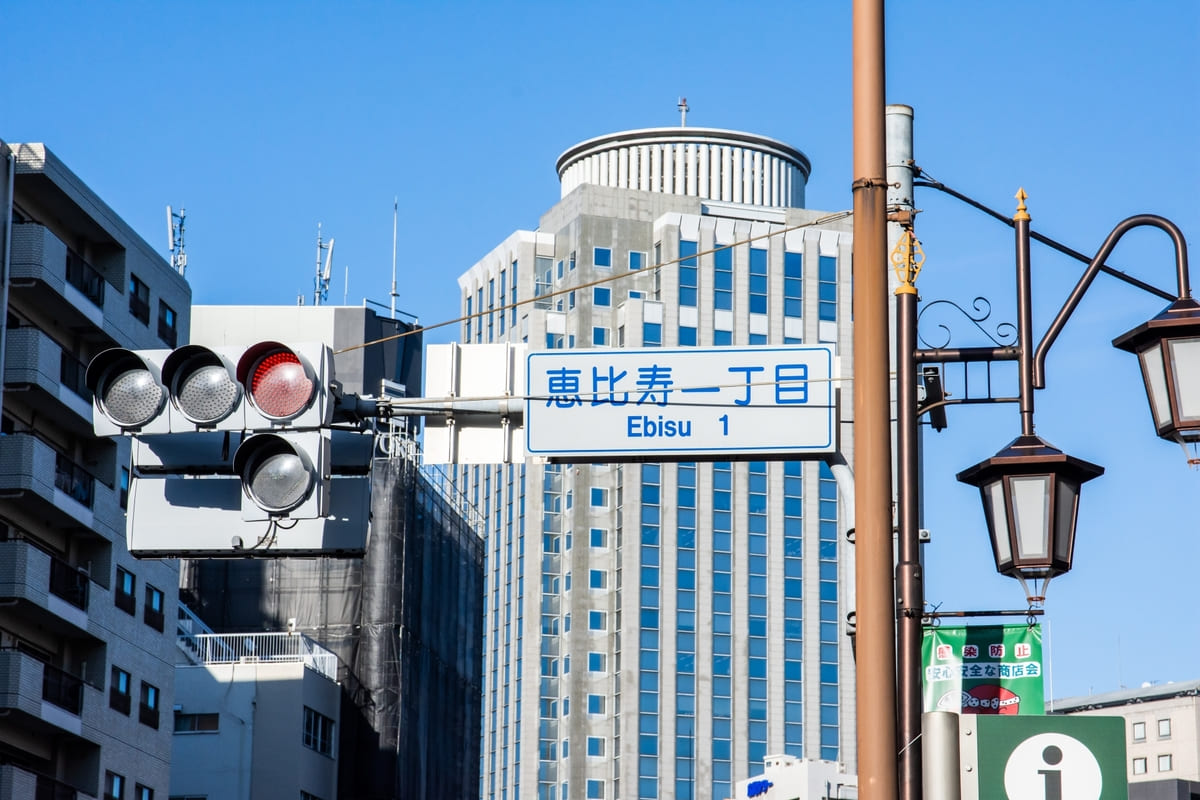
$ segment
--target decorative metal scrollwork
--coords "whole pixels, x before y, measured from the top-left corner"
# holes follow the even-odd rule
[[[989,331],[982,323],[987,322],[990,317],[992,309],[990,301],[986,297],[978,296],[972,302],[973,314],[956,303],[948,300],[936,300],[924,305],[918,316],[918,339],[922,347],[933,349],[940,349],[949,345],[953,335],[950,326],[943,322],[936,323],[936,328],[941,331],[945,339],[938,344],[932,343],[921,331],[921,325],[927,313],[938,306],[948,306],[956,310],[971,323],[989,340],[998,347],[1013,346],[1017,339],[1017,328],[1013,323],[1003,322],[996,325],[993,331]]]

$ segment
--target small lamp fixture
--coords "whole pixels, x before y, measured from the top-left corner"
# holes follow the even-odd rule
[[[1112,341],[1115,347],[1138,355],[1157,433],[1162,438],[1178,442],[1187,450],[1200,444],[1200,304],[1190,297],[1181,297],[1157,316]],[[1195,465],[1196,459],[1188,458]]]
[[[1021,581],[1031,606],[1041,604],[1050,579],[1071,569],[1080,488],[1083,483],[1104,473],[1104,468],[1065,454],[1036,435],[1029,434],[1020,436],[994,456],[959,473],[957,480],[980,488],[997,571]]]

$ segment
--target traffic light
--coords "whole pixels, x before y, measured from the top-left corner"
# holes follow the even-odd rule
[[[332,426],[337,401],[331,348],[323,344],[286,345],[276,341],[259,341],[247,347],[188,344],[173,351],[110,349],[93,358],[84,378],[94,397],[93,427],[97,435],[128,435],[134,438],[127,522],[128,547],[134,555],[159,557],[197,555],[279,555],[362,552],[369,513],[369,468],[375,439],[364,426]]]
[[[195,343],[171,351],[157,350],[134,351],[122,348],[108,349],[95,357],[86,371],[85,382],[93,394],[95,434],[99,435],[177,433],[207,430],[244,430],[315,429],[330,424],[334,404],[329,390],[333,377],[331,350],[323,344],[287,345],[274,341],[262,341],[247,347],[207,347]]]

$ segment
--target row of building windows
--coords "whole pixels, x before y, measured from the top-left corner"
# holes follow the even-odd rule
[[[1146,741],[1146,732],[1147,730],[1145,721],[1141,721],[1131,723],[1131,734],[1133,743]],[[1171,718],[1157,719],[1157,733],[1158,739],[1169,739],[1171,736]]]
[[[116,575],[116,583],[114,593],[114,605],[132,616],[136,616],[136,576],[118,565]],[[164,631],[164,595],[162,591],[148,583],[145,585],[143,619],[144,623],[160,632]]]
[[[1173,768],[1173,759],[1171,754],[1161,754],[1157,756],[1157,770],[1160,772],[1170,772]],[[1143,775],[1147,773],[1148,758],[1144,757],[1137,757],[1132,760],[1132,773],[1135,775]]]
[[[132,709],[132,679],[130,673],[118,666],[112,665],[109,693],[110,708],[128,716]],[[155,729],[159,727],[160,692],[158,687],[145,681],[140,681],[140,697],[138,718],[140,723]]]
[[[127,782],[124,775],[106,770],[104,784],[104,800],[126,800],[126,790]],[[132,800],[154,800],[154,790],[140,783],[135,783]]]
[[[128,291],[129,297],[129,312],[136,319],[148,326],[150,321],[150,315],[151,307],[149,286],[135,275],[130,274]],[[160,339],[173,349],[177,343],[177,315],[175,310],[169,305],[160,299],[158,305],[157,334]]]

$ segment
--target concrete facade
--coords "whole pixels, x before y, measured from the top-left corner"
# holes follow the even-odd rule
[[[1200,782],[1200,680],[1177,683],[1169,683],[1054,701],[1047,706],[1053,714],[1120,716],[1126,720],[1127,773],[1131,800],[1154,800],[1194,795]]]
[[[855,764],[854,666],[843,620],[850,607],[853,563],[834,474],[822,460],[663,464],[545,464],[531,460],[511,467],[459,466],[458,479],[487,522],[483,748],[480,796],[487,798],[725,798],[737,782],[761,771],[768,752]],[[536,231],[516,231],[460,276],[464,343],[526,342],[530,349],[832,343],[841,359],[839,381],[849,378],[851,234],[846,220],[797,207],[809,163],[794,147],[753,135],[725,133],[724,145],[766,154],[785,155],[792,187],[740,191],[737,202],[713,197],[712,159],[688,161],[705,130],[652,131],[658,153],[680,154],[670,177],[643,186],[619,150],[648,132],[626,132],[583,142],[559,158],[564,197],[544,214]],[[840,452],[852,459],[849,426],[840,426]]]
[[[339,712],[342,692],[335,679],[336,657],[301,634],[181,635],[180,650],[188,659],[176,668],[175,730],[170,786],[170,796],[245,799],[259,797],[307,797],[316,800],[333,800],[337,795]]]
[[[178,567],[172,562],[138,562],[126,551],[124,511],[128,482],[129,442],[93,437],[91,400],[82,375],[89,358],[110,347],[163,348],[188,337],[190,290],[185,280],[42,144],[0,145],[0,156],[15,169],[12,198],[0,188],[0,219],[11,219],[10,257],[2,275],[3,413],[0,440],[0,799],[48,796],[164,798],[168,790],[173,689]]]

